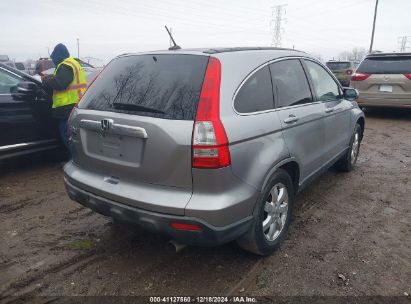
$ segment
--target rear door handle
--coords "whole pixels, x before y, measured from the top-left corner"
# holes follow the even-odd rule
[[[284,123],[291,124],[289,123],[293,123],[297,121],[298,121],[298,117],[295,117],[297,116],[291,114],[288,118],[284,119]]]
[[[334,108],[329,108],[325,110],[325,113],[332,113],[334,110]]]

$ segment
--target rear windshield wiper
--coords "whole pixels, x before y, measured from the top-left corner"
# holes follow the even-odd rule
[[[118,109],[135,111],[148,112],[156,113],[165,114],[165,112],[159,109],[149,107],[137,104],[125,103],[118,102],[114,102],[112,105],[113,107]]]

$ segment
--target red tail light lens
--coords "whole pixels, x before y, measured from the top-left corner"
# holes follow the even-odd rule
[[[355,72],[352,77],[351,80],[354,81],[362,81],[368,78],[371,75],[359,72]]]
[[[218,59],[210,56],[202,87],[198,107],[195,120],[192,141],[192,164],[193,168],[221,168],[231,164],[227,137],[219,116],[219,98],[221,74],[221,65]]]
[[[404,74],[404,76],[408,78],[410,81],[411,79],[411,73],[407,73],[409,74]]]
[[[353,74],[353,70],[347,70],[346,73],[348,75],[352,75]]]
[[[200,226],[192,224],[176,223],[171,223],[171,227],[176,230],[180,230],[195,231],[201,232],[203,230]]]

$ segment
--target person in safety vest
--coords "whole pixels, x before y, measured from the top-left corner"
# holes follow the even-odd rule
[[[85,92],[87,86],[84,73],[78,61],[71,57],[67,48],[64,44],[60,43],[55,46],[55,47],[50,56],[56,67],[53,75],[42,76],[42,82],[47,90],[53,91],[52,102],[52,116],[59,121],[59,131],[62,141],[68,150],[67,120],[73,108]]]

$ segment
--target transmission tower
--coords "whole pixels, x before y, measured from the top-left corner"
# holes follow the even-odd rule
[[[281,47],[281,39],[282,39],[281,35],[283,30],[282,26],[282,22],[286,20],[287,19],[283,18],[283,14],[285,15],[286,11],[284,7],[287,5],[282,4],[284,5],[277,5],[272,7],[272,11],[271,28],[273,33],[271,45],[275,47]]]
[[[400,46],[400,52],[406,52],[406,50],[410,47],[407,47],[407,44],[410,39],[411,41],[411,36],[400,36],[402,37],[398,37],[398,42]]]

